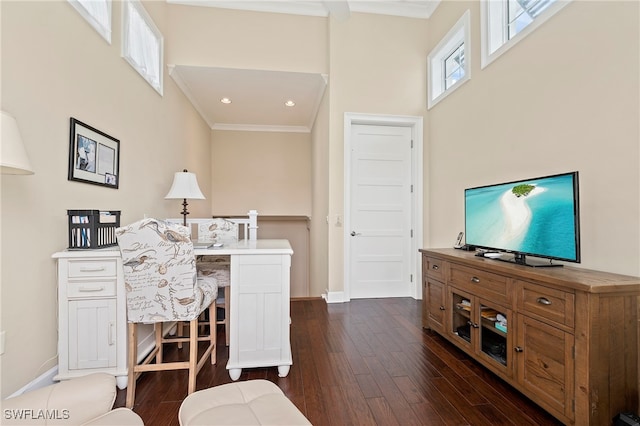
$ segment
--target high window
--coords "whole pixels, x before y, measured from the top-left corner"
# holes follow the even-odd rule
[[[482,39],[481,54],[481,67],[484,68],[518,42],[532,32],[539,26],[568,4],[572,0],[481,0],[481,35]]]
[[[138,0],[125,0],[123,4],[122,47],[122,56],[159,94],[163,95],[163,36],[142,5]]]
[[[110,45],[111,41],[111,21],[112,17],[111,8],[112,4],[111,0],[67,0],[85,19]]]
[[[436,46],[428,56],[428,109],[432,107],[470,79],[470,13],[468,9],[463,15]]]

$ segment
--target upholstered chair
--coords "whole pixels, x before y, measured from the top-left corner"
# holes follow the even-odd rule
[[[178,369],[187,369],[189,374],[188,393],[194,392],[197,375],[209,356],[213,365],[216,361],[216,326],[210,322],[208,336],[198,337],[198,317],[208,308],[210,318],[215,319],[215,298],[217,294],[217,284],[215,278],[197,273],[193,245],[189,237],[189,230],[183,226],[148,218],[117,229],[116,236],[123,259],[127,306],[128,336],[128,382],[126,406],[130,408],[134,405],[136,379],[141,372]],[[141,363],[137,365],[137,327],[139,323],[153,324],[155,329],[155,348]],[[166,342],[184,342],[189,342],[189,361],[163,363],[162,345]],[[190,326],[189,337],[165,337],[162,323],[189,321]],[[206,340],[208,345],[201,357],[197,357],[199,340]],[[155,363],[150,362],[155,358]]]
[[[214,218],[205,222],[198,222],[198,241],[209,241],[221,243],[230,242],[234,242],[238,240],[239,232],[237,223],[227,219],[221,218]]]

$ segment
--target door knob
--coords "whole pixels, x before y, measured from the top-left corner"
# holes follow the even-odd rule
[[[357,233],[354,231],[353,231],[349,234],[352,236],[362,235],[360,234],[362,233]]]

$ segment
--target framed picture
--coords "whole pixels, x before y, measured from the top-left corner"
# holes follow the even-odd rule
[[[103,132],[96,129],[71,117],[70,122],[70,145],[68,179],[117,189],[119,185],[119,141]]]

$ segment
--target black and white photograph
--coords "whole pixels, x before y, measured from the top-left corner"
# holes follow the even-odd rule
[[[70,121],[70,145],[68,179],[117,189],[119,185],[119,140],[72,117]]]

